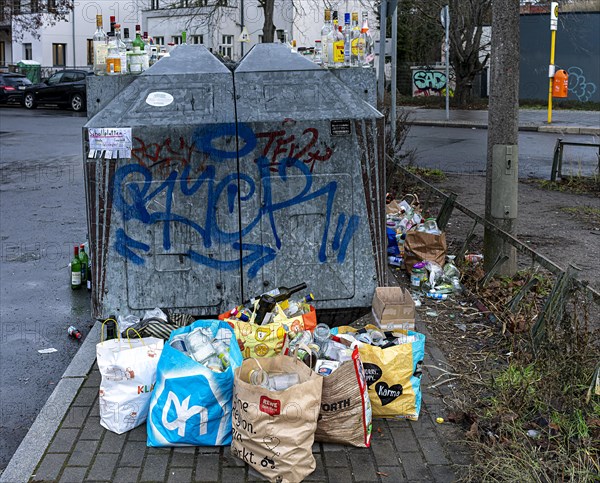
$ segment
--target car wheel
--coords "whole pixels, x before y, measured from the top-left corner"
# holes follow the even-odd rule
[[[26,108],[31,109],[37,108],[37,104],[35,100],[35,96],[31,93],[26,93],[23,100],[23,104]]]
[[[74,111],[79,112],[83,110],[84,110],[84,100],[82,95],[80,94],[74,94],[71,99],[71,107]]]

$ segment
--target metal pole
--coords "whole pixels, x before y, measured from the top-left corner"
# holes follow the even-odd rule
[[[549,125],[552,121],[552,100],[553,82],[555,71],[554,60],[555,62],[555,46],[557,26],[558,14],[558,2],[551,2],[551,47],[549,71],[549,81],[548,104],[548,116],[547,121]]]
[[[241,23],[241,27],[243,33],[244,23],[244,0],[240,0],[240,9]],[[244,55],[244,42],[241,42],[241,57],[245,56]]]
[[[379,62],[378,85],[378,99],[380,104],[383,105],[384,92],[385,76],[385,44],[386,36],[387,2],[385,0],[381,2],[380,19],[380,43]]]
[[[447,5],[443,8],[445,8],[445,50],[446,72],[446,120],[449,121],[449,93],[450,87],[449,80],[449,25],[450,21],[449,12],[449,6]]]
[[[75,9],[73,6],[72,15],[72,33],[73,49],[72,47],[73,55],[73,68],[77,67],[76,58],[76,51],[75,20]],[[66,57],[66,52],[65,55]]]
[[[390,110],[391,118],[391,130],[392,146],[395,146],[396,142],[396,110],[397,88],[397,53],[398,7],[398,3],[396,0],[393,5],[392,24],[392,44],[391,87],[391,112]]]

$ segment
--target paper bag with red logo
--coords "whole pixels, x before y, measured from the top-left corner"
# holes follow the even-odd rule
[[[121,434],[138,426],[146,421],[152,392],[155,384],[158,361],[163,350],[164,340],[159,338],[150,337],[129,340],[119,338],[100,342],[96,347],[97,362],[101,376],[99,394],[100,424],[107,429],[116,433]]]
[[[271,358],[255,359],[246,359],[235,372],[233,399],[232,424],[233,439],[231,447],[232,453],[271,481],[292,482],[301,482],[316,469],[316,462],[312,452],[312,448],[320,407],[323,379],[297,358],[280,355]],[[268,374],[287,373],[298,373],[300,383],[281,391],[273,391],[250,383],[250,373],[256,370],[265,370]]]

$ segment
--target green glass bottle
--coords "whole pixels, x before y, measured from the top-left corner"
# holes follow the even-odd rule
[[[81,275],[81,263],[79,257],[79,247],[76,245],[74,248],[74,256],[71,262],[71,288],[75,290],[76,289],[80,289],[82,284]]]
[[[84,244],[81,244],[79,250],[79,258],[81,265],[81,281],[82,285],[86,284],[87,280],[88,265],[89,259],[87,253],[85,252],[85,248]]]

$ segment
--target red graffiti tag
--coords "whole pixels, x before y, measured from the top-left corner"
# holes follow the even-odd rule
[[[171,166],[174,165],[178,168],[191,164],[193,153],[196,152],[194,145],[187,142],[183,137],[179,137],[178,143],[173,143],[171,138],[167,138],[161,143],[151,143],[147,144],[140,138],[134,137],[136,145],[132,150],[132,158],[136,160],[139,164],[150,169],[157,168],[161,171],[168,172],[171,170]]]
[[[323,154],[320,149],[312,149],[317,145],[319,137],[319,131],[315,128],[306,128],[298,140],[294,134],[287,135],[287,130],[282,130],[258,133],[255,136],[260,139],[266,139],[266,143],[262,151],[261,156],[269,160],[271,171],[276,171],[281,159],[296,159],[308,165],[312,173],[316,161],[328,161],[333,154],[333,149],[329,146],[324,146]]]

